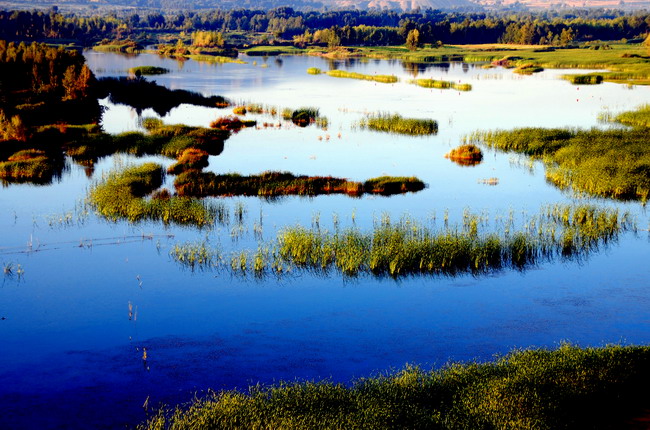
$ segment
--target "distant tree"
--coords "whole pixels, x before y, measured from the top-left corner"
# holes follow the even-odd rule
[[[417,29],[413,29],[411,30],[410,30],[406,38],[406,46],[409,50],[414,51],[418,49],[420,42],[420,34],[418,30]]]

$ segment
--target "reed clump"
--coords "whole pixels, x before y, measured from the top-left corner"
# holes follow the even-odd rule
[[[320,68],[312,67],[310,68],[308,68],[307,71],[308,74],[318,75],[323,73],[321,69]]]
[[[364,80],[373,81],[383,83],[395,83],[400,80],[394,75],[371,75],[345,71],[341,70],[331,70],[326,72],[326,74],[332,77],[341,78],[346,78]]]
[[[622,215],[616,210],[586,205],[555,205],[543,208],[538,215],[529,218],[523,227],[517,230],[510,224],[504,225],[501,232],[483,232],[484,224],[478,215],[465,212],[461,226],[447,226],[438,230],[427,227],[407,217],[395,222],[385,218],[375,223],[373,230],[366,233],[355,227],[340,230],[336,225],[333,232],[323,231],[318,224],[308,228],[300,226],[287,227],[279,232],[275,241],[267,247],[273,251],[264,255],[257,263],[258,273],[267,270],[273,272],[279,266],[314,271],[338,270],[347,277],[365,273],[380,277],[388,276],[394,278],[417,275],[432,275],[485,274],[509,268],[521,270],[539,263],[559,258],[564,259],[582,258],[617,238],[620,233],[637,228],[626,213]]]
[[[365,428],[382,429],[400,428],[459,429],[515,428],[522,429],[597,428],[622,428],[629,419],[642,411],[645,390],[650,380],[650,347],[613,345],[597,348],[563,344],[555,349],[535,349],[515,350],[490,362],[451,363],[433,371],[411,366],[389,373],[357,380],[347,384],[330,381],[281,383],[271,386],[252,386],[245,392],[235,390],[213,393],[173,410],[162,409],[139,426],[138,430],[153,430],[189,428],[214,429],[286,428],[309,429]]]
[[[170,70],[166,68],[154,66],[138,66],[140,67],[135,67],[128,69],[128,73],[136,76],[147,75],[159,75],[166,74],[170,72]]]
[[[483,154],[481,150],[476,145],[470,144],[465,144],[453,149],[445,155],[445,157],[461,165],[470,166],[476,165],[480,163],[483,158]]]
[[[650,128],[650,105],[644,105],[634,111],[624,112],[614,117],[612,121],[622,124],[634,127],[643,128],[647,129]]]
[[[603,75],[599,74],[585,74],[579,75],[573,74],[571,75],[563,75],[562,78],[576,85],[594,85],[601,84],[604,79]]]
[[[560,188],[572,189],[576,192],[623,200],[640,200],[645,203],[650,195],[650,148],[647,144],[647,128],[641,127],[644,123],[644,115],[650,115],[642,109],[634,113],[622,114],[617,118],[620,122],[629,124],[636,123],[639,127],[631,129],[597,130],[524,128],[507,131],[476,132],[464,138],[466,143],[481,144],[502,150],[519,152],[542,160],[546,167],[546,178]]]
[[[160,221],[166,224],[171,223],[185,225],[205,226],[213,223],[215,219],[215,210],[209,205],[194,199],[168,195],[164,198],[146,198],[163,184],[164,172],[162,166],[154,163],[146,163],[138,166],[131,166],[124,169],[111,172],[105,179],[92,187],[87,198],[88,203],[101,215],[112,221],[124,219],[133,222],[145,220]]]
[[[412,135],[430,135],[437,134],[438,130],[438,125],[435,120],[427,119],[404,118],[398,114],[393,114],[382,113],[375,115],[370,115],[359,122],[360,128],[366,128],[378,131]]]
[[[455,89],[459,91],[471,91],[472,89],[471,84],[465,83],[458,83],[451,81],[438,80],[430,79],[415,79],[408,82],[425,88],[448,89]]]
[[[42,184],[49,183],[61,168],[61,160],[55,160],[44,151],[37,149],[24,149],[16,152],[8,157],[6,161],[0,162],[0,179],[4,182],[29,182]]]
[[[201,172],[194,170],[188,170],[178,175],[174,184],[178,195],[183,196],[201,197],[210,196],[232,196],[237,195],[250,196],[273,197],[291,195],[312,196],[326,194],[346,194],[352,196],[359,196],[365,193],[388,195],[400,193],[419,191],[425,187],[424,183],[415,177],[382,177],[369,180],[364,183],[351,181],[341,178],[317,176],[298,176],[285,172],[265,172],[259,175],[244,176],[237,174],[226,174],[218,175],[211,172]]]
[[[248,127],[254,127],[258,122],[254,120],[242,120],[236,116],[226,116],[218,118],[210,123],[210,127],[213,128],[223,130],[238,131],[242,129]]]
[[[181,153],[176,163],[172,165],[167,169],[167,173],[177,175],[187,170],[195,169],[196,170],[200,170],[208,166],[208,160],[209,154],[203,150],[195,148],[188,148]]]

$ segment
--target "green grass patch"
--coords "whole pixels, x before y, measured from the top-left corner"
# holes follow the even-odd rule
[[[201,172],[190,170],[178,175],[174,184],[178,195],[198,197],[211,196],[233,196],[237,195],[269,197],[292,195],[312,196],[326,194],[345,194],[353,196],[359,196],[366,193],[389,195],[399,193],[418,191],[424,188],[424,183],[416,178],[387,177],[375,178],[364,183],[351,181],[341,178],[317,176],[296,176],[290,173],[282,172],[265,172],[259,175],[244,176],[237,174],[226,174],[218,175],[211,172]]]
[[[598,348],[585,348],[564,344],[556,349],[537,349],[515,350],[491,362],[452,363],[434,371],[411,366],[387,374],[355,380],[350,386],[330,381],[281,383],[273,386],[253,386],[245,393],[233,390],[214,393],[174,410],[161,410],[138,428],[151,430],[200,428],[205,429],[249,429],[256,428],[293,429],[393,429],[398,428],[457,429],[532,429],[541,430],[579,428],[624,428],[627,419],[643,411],[646,387],[650,380],[650,346],[613,346]]]
[[[602,74],[597,74],[594,73],[590,74],[581,74],[563,75],[562,78],[576,85],[592,85],[601,84],[604,78]]]
[[[160,221],[166,224],[172,223],[183,225],[205,226],[213,223],[215,218],[213,209],[208,205],[198,200],[183,197],[171,196],[166,192],[159,193],[152,197],[146,198],[162,185],[164,172],[162,166],[154,163],[147,163],[137,166],[133,166],[111,172],[103,181],[93,186],[90,191],[87,199],[88,203],[102,216],[112,221],[125,220],[132,222],[137,222],[145,220]]]
[[[377,131],[411,135],[432,135],[438,133],[438,125],[435,120],[427,119],[404,118],[397,114],[392,114],[383,114],[371,115],[359,122],[360,128],[366,128]]]
[[[42,150],[34,149],[27,149],[14,152],[6,161],[0,162],[0,178],[3,183],[18,183],[29,182],[37,184],[46,184],[51,182],[54,176],[62,170],[61,160],[55,160]]]
[[[310,74],[314,75],[318,75],[323,73],[321,69],[320,68],[312,67],[307,69],[307,73]]]
[[[648,129],[644,126],[650,122],[650,110],[646,106],[640,110],[619,115],[616,120],[622,123],[640,126],[632,129],[592,130],[524,128],[507,131],[476,132],[464,138],[467,143],[481,144],[501,150],[519,152],[544,161],[546,168],[546,179],[563,189],[572,189],[577,192],[598,196],[624,200],[639,200],[646,202],[650,193],[650,147],[647,143]]]
[[[345,71],[341,70],[330,70],[325,73],[329,76],[339,78],[346,78],[364,80],[373,81],[383,83],[396,83],[399,79],[394,75],[371,75]]]
[[[446,225],[440,229],[432,229],[406,217],[395,223],[385,217],[376,223],[372,231],[364,232],[357,228],[339,229],[336,225],[333,232],[323,231],[318,225],[307,228],[300,226],[287,227],[279,232],[275,241],[267,246],[268,251],[252,255],[249,251],[242,251],[236,256],[247,263],[232,268],[235,272],[276,273],[294,269],[321,272],[336,270],[347,276],[368,274],[380,277],[389,276],[394,278],[417,275],[432,275],[485,274],[509,268],[521,270],[539,263],[556,259],[583,258],[618,237],[621,232],[637,229],[627,214],[620,215],[617,210],[600,208],[588,205],[556,205],[542,208],[538,215],[529,217],[524,227],[515,230],[513,219],[505,221],[498,233],[482,231],[486,224],[480,216],[466,212],[461,226]],[[224,261],[219,250],[213,250],[215,263],[211,268],[219,268],[218,262]],[[184,254],[171,255],[178,263],[185,264]],[[187,251],[206,244],[185,244]],[[252,268],[249,261],[257,262]]]
[[[455,89],[459,91],[471,91],[472,87],[471,84],[465,83],[457,83],[450,81],[439,80],[429,79],[415,79],[408,82],[426,88],[449,89]]]
[[[613,121],[629,126],[650,129],[650,105],[645,105],[634,111],[625,112],[618,115],[614,117]]]
[[[532,75],[532,74],[541,72],[545,69],[543,67],[530,63],[525,63],[527,64],[522,64],[517,66],[513,71],[515,73],[525,75]]]
[[[216,55],[194,54],[189,54],[184,56],[186,58],[191,59],[195,61],[220,64],[230,63],[239,64],[248,64],[244,61],[236,58],[229,57]]]
[[[170,71],[169,69],[160,67],[152,66],[141,66],[137,67],[134,67],[127,70],[130,74],[138,76],[143,75],[160,75],[169,73]]]

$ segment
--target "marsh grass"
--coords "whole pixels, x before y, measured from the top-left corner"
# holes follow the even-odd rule
[[[579,74],[563,75],[562,78],[576,85],[592,85],[601,84],[604,79],[602,74],[597,74],[594,73],[590,74]]]
[[[437,80],[431,79],[421,79],[415,79],[408,82],[425,88],[450,89],[455,89],[459,91],[471,91],[472,89],[471,84],[465,83],[458,83],[450,81]]]
[[[650,110],[643,108],[637,111],[619,115],[616,120],[625,124],[635,124],[640,126],[632,129],[592,130],[525,128],[503,131],[476,132],[464,138],[466,143],[482,144],[505,151],[519,152],[541,160],[546,164],[546,179],[562,189],[573,189],[575,192],[623,200],[639,200],[646,202],[650,193],[650,148],[647,144],[648,129],[643,126],[650,115]]]
[[[525,75],[530,75],[544,71],[544,68],[540,66],[536,65],[532,63],[526,63],[524,64],[519,65],[512,71],[515,73]]]
[[[307,73],[310,74],[315,75],[319,75],[323,73],[321,69],[320,68],[312,67],[307,69]]]
[[[135,67],[128,69],[128,73],[134,75],[138,76],[143,75],[159,75],[166,74],[170,72],[170,70],[165,68],[154,66],[138,66],[140,67]]]
[[[241,130],[243,128],[251,127],[255,127],[258,121],[252,120],[242,120],[236,116],[226,116],[218,118],[210,123],[210,127],[213,128],[222,130],[237,131]]]
[[[208,166],[208,160],[209,154],[203,150],[195,148],[188,148],[181,153],[176,163],[172,165],[167,169],[167,173],[177,175],[187,170],[193,169],[200,170]]]
[[[346,78],[364,80],[373,81],[383,83],[395,83],[400,80],[394,75],[374,75],[362,74],[354,72],[350,72],[341,70],[331,70],[326,72],[326,74],[332,77],[341,78]]]
[[[624,112],[610,119],[610,121],[617,122],[629,126],[650,129],[650,105],[644,105],[634,111]]]
[[[372,179],[364,183],[351,181],[342,178],[315,176],[298,176],[285,172],[265,172],[259,175],[244,176],[237,174],[226,174],[218,175],[211,172],[201,172],[194,170],[189,170],[178,175],[174,183],[178,196],[202,197],[209,196],[248,196],[275,197],[289,195],[314,196],[324,194],[346,194],[354,197],[367,193],[388,195],[392,194],[418,191],[424,188],[424,183],[416,178],[394,177],[384,177]]]
[[[162,166],[154,163],[146,163],[141,165],[127,167],[121,170],[110,172],[106,178],[92,187],[89,192],[87,202],[95,209],[97,213],[112,221],[124,219],[133,222],[145,220],[160,221],[166,224],[194,225],[200,227],[212,224],[215,220],[216,212],[212,206],[194,199],[174,196],[165,196],[165,198],[145,198],[162,185],[164,172]]]
[[[612,345],[599,348],[583,348],[564,343],[556,349],[537,349],[515,350],[490,362],[451,363],[432,371],[409,365],[400,370],[356,380],[349,385],[326,380],[318,382],[291,382],[268,386],[251,386],[246,393],[234,390],[212,393],[173,410],[162,409],[137,428],[153,430],[194,428],[209,429],[247,429],[258,428],[297,429],[375,429],[418,428],[455,430],[507,428],[518,429],[603,428],[623,428],[626,421],[644,408],[644,392],[650,380],[650,347]]]
[[[438,133],[438,125],[435,120],[427,119],[404,118],[397,114],[380,113],[376,115],[370,115],[360,121],[358,125],[362,128],[366,128],[378,131],[412,135],[432,135]]]
[[[481,150],[476,145],[470,144],[465,144],[453,149],[444,156],[460,165],[471,166],[479,164],[483,158],[483,154]]]
[[[25,182],[29,182],[37,184],[45,184],[50,183],[55,176],[60,173],[63,167],[63,161],[62,157],[53,157],[45,151],[37,149],[26,149],[17,151],[8,157],[6,161],[0,162],[0,178],[4,183]]]
[[[482,216],[466,212],[461,225],[449,225],[445,217],[445,228],[435,229],[424,226],[406,216],[396,223],[385,217],[375,222],[373,231],[365,232],[355,227],[341,229],[335,220],[333,233],[320,228],[320,222],[313,222],[310,228],[300,226],[286,227],[277,234],[276,240],[265,247],[271,251],[259,257],[257,272],[277,272],[277,267],[320,272],[336,270],[349,277],[365,273],[380,277],[388,276],[394,278],[417,275],[433,275],[484,274],[509,268],[520,270],[554,259],[581,259],[618,237],[621,232],[637,229],[627,214],[620,215],[617,210],[599,208],[587,205],[555,205],[542,208],[538,215],[529,217],[521,228],[515,229],[512,219],[504,221],[497,232],[483,232],[486,224]],[[203,248],[205,244],[184,245]],[[174,258],[183,265],[183,258]],[[238,271],[246,271],[239,267]]]

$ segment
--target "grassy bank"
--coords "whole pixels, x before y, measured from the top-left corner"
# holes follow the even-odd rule
[[[637,111],[622,114],[615,118],[619,123],[638,126],[632,129],[590,130],[527,128],[504,131],[475,132],[464,139],[467,143],[480,144],[506,151],[519,152],[544,161],[548,180],[561,188],[570,188],[577,192],[622,200],[631,199],[646,202],[650,194],[650,148],[647,143],[648,129],[644,126],[650,123],[650,109],[644,108]]]
[[[364,183],[346,180],[342,178],[315,176],[296,176],[290,173],[282,172],[265,172],[259,175],[244,176],[237,174],[226,174],[218,175],[211,172],[202,172],[191,170],[178,175],[174,184],[178,195],[198,197],[211,196],[233,196],[237,195],[271,197],[290,195],[312,196],[324,194],[345,194],[353,196],[359,196],[365,193],[388,195],[422,190],[425,186],[423,182],[414,177],[383,177],[368,180]]]
[[[358,123],[361,128],[366,128],[377,131],[411,135],[432,135],[438,133],[438,125],[435,120],[427,119],[404,118],[397,114],[379,114],[375,115],[370,115]]]
[[[374,429],[415,428],[460,430],[465,429],[520,429],[623,428],[628,420],[647,406],[645,392],[650,379],[650,346],[610,346],[599,348],[583,348],[565,344],[554,350],[542,349],[516,350],[492,362],[482,363],[449,364],[438,370],[427,371],[417,367],[407,367],[394,373],[356,380],[351,386],[328,381],[279,384],[267,387],[253,386],[245,393],[237,391],[222,391],[194,401],[190,404],[173,410],[161,410],[138,428],[144,430],[201,428],[206,429],[243,429],[262,428],[285,429]]]
[[[471,91],[472,87],[471,84],[465,83],[457,83],[449,81],[429,79],[415,79],[410,81],[410,83],[426,88],[447,89],[455,89],[459,91]]]
[[[295,269],[322,272],[332,269],[349,276],[365,273],[376,276],[435,275],[477,274],[488,273],[508,268],[523,269],[545,261],[583,257],[618,237],[619,233],[636,228],[626,215],[620,215],[618,211],[585,205],[576,206],[557,205],[543,208],[538,215],[527,219],[524,227],[515,230],[512,220],[500,226],[498,232],[483,232],[484,224],[479,216],[466,213],[462,225],[434,229],[422,225],[407,217],[395,223],[386,218],[376,223],[372,231],[364,232],[355,227],[330,232],[321,230],[319,226],[308,228],[300,226],[288,227],[279,232],[275,241],[254,252],[242,251],[231,257],[241,262],[231,267],[235,272],[279,273]],[[202,268],[222,269],[219,263],[227,260],[219,249],[211,249],[204,243],[190,244],[177,247],[171,255],[178,263],[194,267],[197,263],[191,261],[190,256],[199,253],[211,255],[210,264]]]

